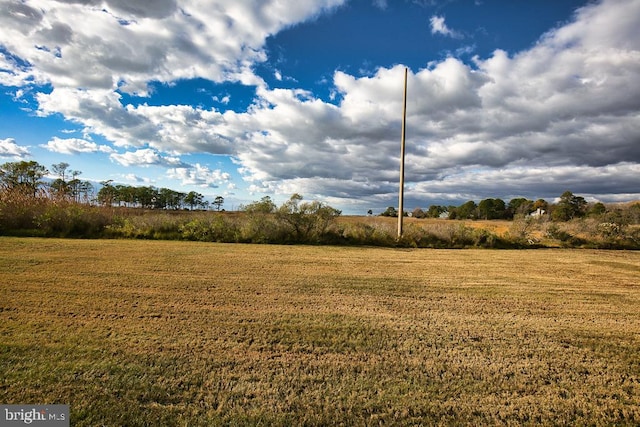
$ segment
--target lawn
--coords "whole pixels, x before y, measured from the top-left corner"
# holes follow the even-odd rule
[[[166,241],[0,238],[0,403],[69,403],[72,426],[119,425],[480,425],[484,424],[639,425],[640,417],[640,252],[579,250],[442,250],[224,244]]]

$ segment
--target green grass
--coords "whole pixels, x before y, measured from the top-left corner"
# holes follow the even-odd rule
[[[640,415],[640,252],[577,250],[485,251],[417,250],[366,248],[213,244],[185,242],[0,238],[0,403],[70,403],[72,425],[429,425],[538,424],[581,425],[639,425]]]

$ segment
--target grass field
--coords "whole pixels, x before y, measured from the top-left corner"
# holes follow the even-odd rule
[[[120,425],[494,425],[640,425],[640,252],[575,250],[409,250],[369,248],[252,245],[130,240],[72,240],[0,238],[0,403],[70,403],[73,426]]]

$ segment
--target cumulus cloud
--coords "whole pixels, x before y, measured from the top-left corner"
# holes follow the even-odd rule
[[[223,131],[227,128],[224,116],[218,112],[184,105],[150,106],[145,104],[135,107],[131,105],[123,106],[120,101],[121,95],[116,92],[105,90],[54,89],[50,94],[40,93],[36,95],[40,106],[38,112],[42,117],[60,112],[69,120],[84,126],[85,133],[93,133],[101,135],[120,147],[141,147],[148,146],[161,151],[185,153],[196,151],[220,154],[232,154],[232,138],[242,129]]]
[[[452,30],[447,26],[445,22],[445,18],[441,16],[433,15],[430,19],[430,26],[432,34],[439,34],[456,39],[460,39],[464,37],[460,32]]]
[[[147,185],[152,183],[152,180],[146,177],[141,177],[135,174],[131,173],[130,174],[126,174],[122,175],[122,178],[127,182],[132,182],[138,184],[142,184]]]
[[[99,152],[108,153],[112,153],[113,149],[109,146],[105,145],[99,145],[92,141],[88,141],[83,139],[74,138],[62,139],[54,136],[46,145],[42,146],[50,151],[65,154],[90,153]]]
[[[44,79],[38,78],[37,73],[29,69],[27,65],[14,56],[0,48],[0,84],[11,87],[18,87],[23,85],[27,82],[40,83],[44,83]]]
[[[405,67],[397,66],[390,69],[381,68],[374,76],[357,78],[342,72],[335,72],[334,83],[342,98],[340,105],[336,106],[293,90],[262,91],[260,95],[269,108],[255,109],[249,115],[253,127],[264,130],[248,134],[237,157],[258,179],[270,181],[288,180],[301,186],[301,179],[325,179],[323,186],[334,195],[332,186],[327,184],[333,180],[358,182],[359,195],[374,194],[391,181],[397,180],[397,169],[399,153],[400,119],[398,112],[402,109],[402,79]],[[413,92],[423,94],[409,101],[410,123],[413,134],[410,140],[425,153],[429,149],[420,138],[449,137],[451,129],[442,123],[457,115],[464,115],[481,109],[481,100],[476,91],[489,80],[482,73],[476,72],[454,59],[449,59],[432,68],[410,73],[409,84]],[[434,172],[420,173],[424,177]]]
[[[112,0],[67,0],[63,1],[33,0],[24,1],[2,0],[0,4],[5,11],[0,16],[0,44],[15,56],[4,56],[0,83],[15,85],[20,79],[24,85],[32,79],[49,82],[56,88],[113,89],[144,95],[148,93],[148,81],[170,82],[179,79],[200,77],[219,82],[228,80],[249,83],[261,83],[251,70],[253,65],[266,59],[264,44],[267,37],[290,25],[306,20],[342,4],[344,0],[249,1],[220,3],[202,2],[180,2],[176,0],[146,1]]]
[[[193,185],[203,187],[216,188],[228,182],[230,178],[230,174],[217,169],[215,170],[211,170],[206,166],[197,163],[194,165],[169,169],[167,172],[167,176],[171,178],[180,180],[182,185]]]
[[[30,156],[28,148],[21,146],[16,143],[15,139],[11,138],[7,138],[5,139],[0,139],[0,158],[11,158],[17,160]]]
[[[137,107],[127,107],[127,115],[139,118],[144,122],[143,130],[148,131],[148,135],[142,135],[138,141],[144,141],[155,148],[166,151],[173,151],[182,153],[193,152],[210,152],[216,154],[233,154],[234,137],[243,130],[229,128],[226,122],[226,118],[233,114],[224,115],[213,110],[205,110],[186,105],[172,106],[152,106],[142,105]]]
[[[67,88],[56,88],[49,93],[39,93],[35,95],[39,105],[38,114],[44,116],[58,113],[64,115],[66,119],[85,126],[85,133],[99,134],[119,146],[141,146],[156,137],[157,130],[149,119],[136,113],[132,106],[123,106],[120,101],[121,95],[108,89],[100,90],[87,90]]]
[[[458,199],[479,199],[493,197],[499,194],[506,200],[517,197],[526,197],[536,200],[542,194],[558,196],[567,190],[594,199],[602,199],[603,195],[610,197],[610,201],[618,201],[615,196],[611,197],[611,180],[615,181],[615,194],[625,195],[626,200],[637,198],[638,193],[636,176],[640,171],[638,163],[621,162],[614,165],[599,167],[568,165],[552,167],[542,165],[520,166],[515,165],[502,168],[465,168],[458,173],[447,176],[440,180],[416,183],[406,196],[417,201],[426,197],[432,200],[447,200],[453,195]]]
[[[126,152],[122,154],[118,153],[112,153],[110,156],[111,159],[124,166],[140,166],[144,167],[153,166],[178,166],[182,167],[184,164],[178,157],[164,156],[159,153],[155,150],[148,148],[130,152]]]
[[[447,194],[476,199],[483,197],[556,194],[568,189],[602,194],[639,193],[633,186],[635,171],[640,160],[640,86],[640,39],[636,38],[640,3],[617,1],[591,5],[578,10],[574,21],[544,35],[535,46],[511,57],[499,49],[486,59],[476,58],[472,66],[452,57],[409,74],[407,177],[414,190],[427,198],[438,194],[441,199]],[[400,102],[403,67],[381,68],[372,77],[356,77],[343,72],[334,73],[334,86],[343,98],[338,107],[293,93],[265,94],[277,106],[268,111],[256,110],[251,117],[263,124],[264,132],[251,134],[252,143],[238,157],[255,176],[285,191],[297,188],[331,197],[373,197],[384,194],[384,187],[392,191],[397,176]],[[304,138],[304,150],[295,146],[306,123],[314,123],[313,129]],[[266,119],[271,112],[280,109],[287,113]],[[287,119],[301,124],[287,129]]]
[[[343,1],[230,2],[212,7],[164,1],[153,11],[143,2],[101,1],[105,8],[91,8],[97,0],[1,2],[12,5],[0,19],[5,30],[0,37],[7,51],[0,50],[0,83],[15,86],[21,80],[51,82],[53,91],[36,94],[39,115],[59,114],[131,152],[111,153],[111,159],[125,166],[164,166],[170,177],[188,185],[219,186],[230,180],[222,171],[182,163],[177,155],[194,152],[231,155],[253,192],[302,193],[334,200],[361,199],[386,205],[397,192],[403,65],[378,69],[372,75],[358,76],[336,70],[330,83],[335,98],[330,102],[302,89],[270,88],[252,73],[252,65],[265,59],[264,43],[267,36],[339,4]],[[436,199],[527,196],[535,198],[570,190],[593,195],[639,194],[634,182],[640,160],[640,39],[637,35],[640,3],[632,0],[607,0],[579,8],[572,21],[543,35],[533,47],[513,55],[501,50],[469,64],[451,56],[408,73],[407,194],[416,204]],[[245,112],[209,110],[185,105],[125,105],[117,89],[145,94],[149,80],[164,82],[193,77],[257,84],[255,100]],[[51,140],[47,145],[58,152],[97,149],[87,140]],[[463,37],[447,26],[442,16],[430,18],[432,33],[450,37]],[[0,140],[0,150],[9,151],[10,143]]]

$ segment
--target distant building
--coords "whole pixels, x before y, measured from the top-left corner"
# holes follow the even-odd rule
[[[531,217],[538,218],[544,215],[546,212],[545,210],[541,208],[537,208],[536,211],[535,211],[531,213],[530,214]]]

